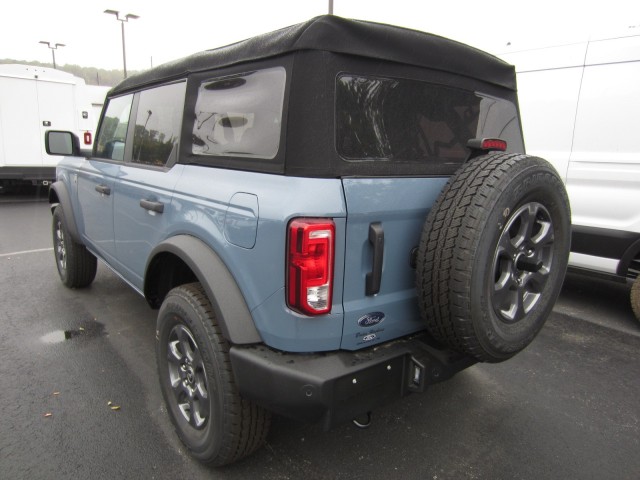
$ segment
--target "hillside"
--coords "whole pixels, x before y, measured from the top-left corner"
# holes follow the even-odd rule
[[[114,86],[123,79],[123,72],[120,70],[110,70],[100,69],[93,67],[84,67],[77,65],[65,65],[56,67],[60,70],[67,72],[84,79],[87,85]],[[0,59],[0,64],[20,64],[51,68],[53,64],[34,61],[29,61],[10,59]],[[129,71],[130,74],[138,73],[134,71]]]

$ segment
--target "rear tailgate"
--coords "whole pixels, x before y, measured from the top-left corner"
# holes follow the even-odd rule
[[[343,303],[344,313],[344,324],[341,348],[351,350],[362,348],[415,332],[425,327],[419,316],[415,285],[415,271],[411,264],[412,250],[418,246],[423,225],[429,210],[436,200],[448,178],[343,178],[347,210]],[[377,243],[382,256],[381,268],[376,272],[374,257]],[[367,274],[371,277],[367,293]],[[375,286],[379,279],[379,292]]]

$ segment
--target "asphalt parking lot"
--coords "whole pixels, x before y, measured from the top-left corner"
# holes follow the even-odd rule
[[[628,303],[629,286],[570,274],[553,314],[534,343],[514,359],[498,365],[476,365],[427,391],[373,412],[373,424],[364,431],[348,423],[326,433],[321,427],[274,417],[266,446],[248,459],[223,469],[208,469],[190,458],[178,441],[166,413],[156,377],[155,356],[155,314],[135,292],[102,264],[92,286],[84,290],[68,290],[59,282],[51,247],[50,212],[41,190],[29,189],[16,195],[0,194],[0,325],[3,329],[0,338],[0,478],[85,478],[348,479],[443,479],[447,478],[526,479],[640,479],[640,323],[635,320]]]

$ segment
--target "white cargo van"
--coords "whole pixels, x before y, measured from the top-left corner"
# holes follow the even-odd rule
[[[527,153],[543,157],[552,162],[565,181],[572,207],[572,251],[569,262],[573,268],[633,281],[631,301],[636,316],[640,319],[640,149],[640,29],[630,29],[618,34],[593,36],[587,40],[555,46],[515,51],[499,55],[516,66],[520,109]]]
[[[46,153],[43,140],[45,131],[50,130],[74,131],[80,139],[82,148],[91,149],[93,140],[93,135],[96,121],[87,95],[85,81],[71,74],[54,69],[14,64],[0,65],[0,187],[13,183],[25,181],[38,182],[46,182],[55,178],[55,169],[60,157],[51,156]]]
[[[94,123],[93,127],[96,127],[102,111],[103,106],[105,102],[106,96],[111,87],[107,86],[87,85],[87,93],[90,105],[92,107]]]

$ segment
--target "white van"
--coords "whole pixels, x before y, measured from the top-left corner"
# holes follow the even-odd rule
[[[81,139],[81,148],[92,149],[94,131],[96,122],[88,96],[84,80],[69,73],[54,69],[14,64],[0,65],[0,187],[13,183],[25,181],[38,182],[47,182],[55,178],[55,169],[60,157],[47,155],[43,141],[45,130],[58,130],[73,131]]]
[[[103,106],[105,102],[106,96],[111,87],[107,86],[87,85],[86,87],[87,91],[88,99],[92,109],[94,122],[94,127],[97,127],[97,123],[100,118]]]
[[[635,314],[640,319],[640,165],[640,29],[629,29],[621,34],[593,36],[589,40],[550,47],[523,50],[500,54],[502,58],[516,67],[521,115],[527,153],[540,156],[552,162],[565,181],[572,207],[572,251],[569,264],[574,268],[633,281],[631,300]]]

